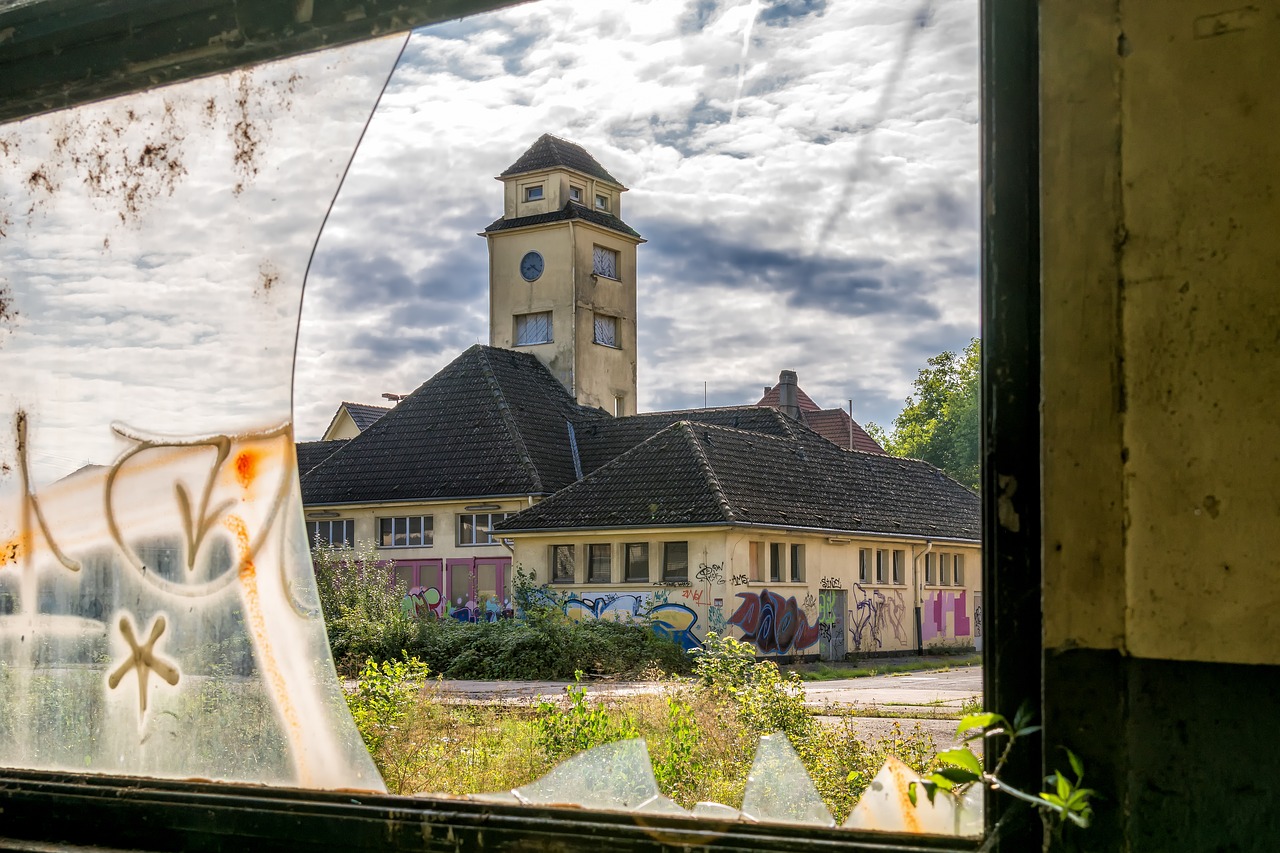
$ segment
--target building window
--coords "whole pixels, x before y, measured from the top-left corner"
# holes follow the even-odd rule
[[[504,513],[458,514],[458,546],[475,546],[499,544],[500,538],[494,536],[489,533],[493,525],[506,518],[510,514]]]
[[[595,207],[600,210],[609,211],[609,200],[608,196],[601,194],[595,194]]]
[[[858,566],[859,578],[859,582],[864,583],[868,582],[870,570],[871,557],[871,553],[870,549],[859,549],[859,562]]]
[[[956,586],[964,586],[964,559],[962,554],[955,554],[953,560],[953,584]]]
[[[379,547],[429,547],[433,545],[433,516],[412,516],[404,517],[379,518],[378,522],[379,526]]]
[[[804,544],[792,544],[790,547],[790,578],[792,582],[802,582],[804,579]]]
[[[548,343],[552,342],[552,315],[549,311],[515,316],[515,331],[514,338],[516,346]]]
[[[764,542],[753,541],[749,543],[749,580],[757,582],[763,582],[765,578],[764,571]]]
[[[625,547],[626,552],[625,581],[630,582],[649,582],[649,543],[627,543]]]
[[[594,332],[593,343],[616,348],[619,347],[617,331],[617,318],[608,315],[594,314]]]
[[[308,522],[306,526],[308,540],[311,545],[354,546],[354,519],[342,519],[341,520]]]
[[[677,542],[664,542],[662,581],[673,582],[688,582],[688,544],[686,540]]]
[[[935,584],[936,568],[936,555],[931,552],[924,555],[925,569],[925,578],[924,582],[927,586]]]
[[[537,185],[535,186],[530,186],[525,188],[525,195],[524,200],[527,202],[542,200],[544,196],[543,185]]]
[[[893,576],[892,583],[899,585],[904,584],[904,574],[905,554],[903,550],[894,550],[892,553],[892,566]]]
[[[551,550],[552,583],[573,583],[575,579],[575,554],[573,545],[552,545]]]
[[[619,253],[615,250],[600,246],[595,246],[593,252],[593,272],[596,275],[618,280],[618,265]]]
[[[772,582],[781,582],[782,578],[783,546],[781,543],[769,543],[769,580]]]
[[[579,187],[570,185],[569,192],[570,200],[577,202],[581,202],[583,198],[583,189]]]
[[[951,554],[947,553],[941,553],[939,561],[939,573],[940,577],[939,581],[941,585],[950,585],[951,581]]]
[[[608,583],[612,581],[611,562],[612,545],[595,543],[588,546],[588,583]]]
[[[878,549],[875,553],[875,583],[880,584],[885,583],[886,573],[886,565],[887,551]]]
[[[614,417],[622,417],[625,413],[625,396],[621,395],[615,395],[614,400]]]

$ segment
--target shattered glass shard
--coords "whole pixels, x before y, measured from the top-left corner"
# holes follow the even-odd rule
[[[543,777],[512,792],[524,804],[575,806],[598,810],[630,811],[645,806],[647,810],[669,810],[658,801],[663,800],[654,777],[646,742],[642,739],[630,739],[603,745],[579,754],[561,763]]]
[[[922,787],[918,788],[917,802],[913,805],[909,795],[910,785],[922,782],[922,778],[896,757],[890,756],[872,781],[851,812],[843,827],[920,834],[979,834],[982,827],[982,790],[976,786],[967,791],[960,804],[952,795],[940,791],[930,803]]]
[[[742,812],[744,817],[758,821],[834,826],[835,822],[819,795],[802,762],[784,734],[779,732],[761,738],[749,776],[743,801]]]

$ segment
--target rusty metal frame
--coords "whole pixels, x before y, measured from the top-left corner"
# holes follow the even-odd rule
[[[892,851],[975,850],[980,841],[745,824],[723,825],[686,819],[548,809],[518,809],[456,801],[0,770],[0,850],[50,850],[50,842],[100,849],[193,850],[243,849],[458,849],[652,850],[681,848]],[[1022,701],[1041,704],[1039,405],[1040,306],[1038,216],[1038,22],[1035,4],[1021,0],[982,0],[983,82],[983,421],[984,595],[988,609],[985,687],[988,706],[1009,714]],[[0,122],[382,35],[515,4],[515,0],[241,0],[12,0],[0,12]],[[1007,798],[990,798],[987,807],[989,839],[982,849],[1025,850],[1039,846],[1039,822],[1008,808]],[[1006,774],[1015,785],[1038,789],[1044,759],[1033,751],[1010,763]]]

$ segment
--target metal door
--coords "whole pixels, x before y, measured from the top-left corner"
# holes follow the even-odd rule
[[[843,661],[846,655],[846,628],[845,623],[847,599],[847,592],[842,589],[821,589],[819,593],[819,614],[818,618],[819,638],[819,655],[822,660],[833,661]]]

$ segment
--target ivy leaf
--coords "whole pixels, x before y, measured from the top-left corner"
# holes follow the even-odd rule
[[[922,783],[911,782],[908,786],[908,797],[913,807],[917,805],[917,785]]]
[[[1039,795],[1040,798],[1061,810],[1065,810],[1066,806],[1065,802],[1055,794],[1046,792],[1041,792]]]
[[[1069,749],[1064,748],[1070,763],[1078,781],[1083,777],[1083,766],[1081,761],[1075,753]]]
[[[1064,803],[1071,794],[1072,786],[1064,776],[1058,774],[1056,782],[1056,789],[1058,796]]]
[[[948,784],[944,786],[949,789],[955,785],[962,784],[966,784],[980,780],[981,774],[957,767],[943,767],[933,773],[931,778],[937,779],[939,777],[946,780]]]
[[[970,750],[966,748],[947,750],[936,755],[937,759],[941,762],[967,770],[976,775],[980,775],[982,771],[981,765],[976,755]]]
[[[990,712],[966,715],[960,721],[957,730],[958,735],[970,729],[976,728],[985,729],[998,722],[1005,723],[1004,719],[1001,715]]]

